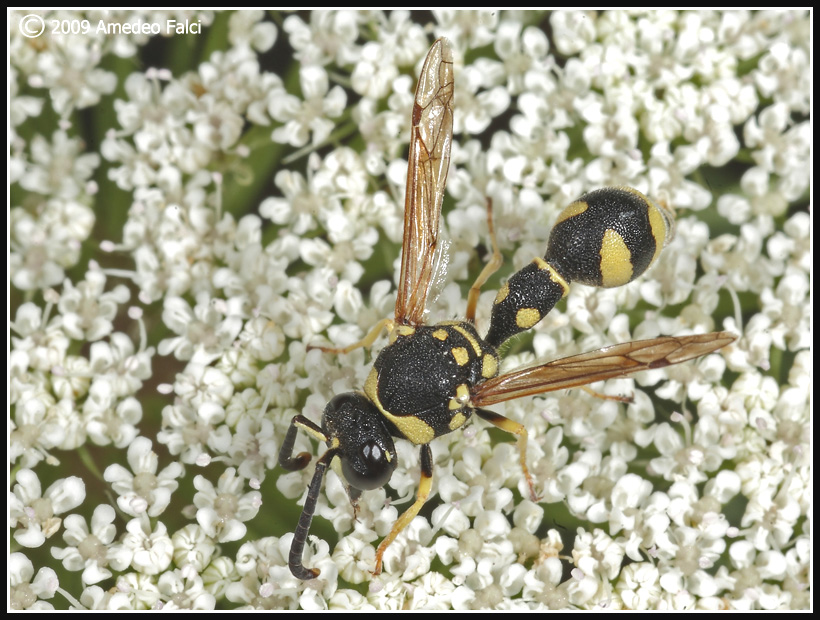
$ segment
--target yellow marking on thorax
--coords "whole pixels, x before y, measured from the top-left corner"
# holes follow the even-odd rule
[[[476,356],[480,356],[482,354],[482,350],[480,345],[474,336],[460,324],[457,324],[452,327],[463,336],[470,344],[475,352]]]
[[[431,426],[416,416],[408,415],[395,415],[387,411],[382,404],[378,396],[378,372],[374,367],[369,374],[365,382],[364,389],[366,395],[376,406],[383,415],[394,424],[404,437],[416,445],[421,445],[429,443],[435,436],[435,431]]]
[[[482,359],[482,377],[489,379],[496,376],[498,371],[498,360],[496,356],[486,352]]]
[[[380,407],[382,414],[396,426],[404,437],[416,445],[422,445],[430,443],[435,437],[435,432],[432,427],[418,417],[409,415],[403,416],[397,416],[385,411]]]
[[[462,412],[458,412],[457,414],[452,417],[448,426],[451,431],[454,431],[463,426],[467,419],[467,418]]]
[[[462,347],[455,347],[450,350],[456,362],[460,366],[465,366],[470,360],[469,354],[466,348]]]
[[[377,391],[378,385],[378,372],[374,366],[368,375],[364,385],[364,390],[365,394],[370,400],[378,405],[378,395]]]
[[[396,336],[408,336],[414,334],[416,330],[413,326],[405,325],[399,325],[395,330]]]
[[[456,389],[456,395],[449,400],[448,407],[451,411],[454,411],[462,408],[470,402],[469,387],[465,384],[460,384]]]

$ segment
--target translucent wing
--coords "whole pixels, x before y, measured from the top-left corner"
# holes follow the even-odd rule
[[[399,323],[417,325],[422,323],[426,301],[435,271],[435,260],[442,200],[448,172],[453,124],[453,89],[454,85],[452,52],[448,40],[441,38],[434,43],[425,60],[416,91],[412,117],[406,197],[401,272],[394,319]]]
[[[690,360],[713,352],[734,341],[736,336],[727,332],[715,332],[706,334],[677,337],[664,337],[615,345],[598,350],[550,362],[542,365],[521,369],[487,380],[474,388],[471,401],[474,406],[481,407],[526,396],[581,386],[598,381],[623,376],[643,370],[660,368]]]

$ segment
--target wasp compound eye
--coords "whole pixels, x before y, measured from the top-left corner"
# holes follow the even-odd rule
[[[370,440],[363,444],[347,458],[342,460],[342,473],[349,484],[355,488],[362,490],[370,490],[380,488],[388,482],[396,466],[396,459],[392,458],[392,454],[376,441]]]

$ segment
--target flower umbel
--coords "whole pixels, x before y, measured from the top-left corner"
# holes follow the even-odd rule
[[[810,606],[811,403],[810,13],[804,10],[490,11],[177,11],[121,10],[9,12],[9,287],[10,605],[15,609],[805,609]],[[365,491],[354,508],[342,479],[329,470],[319,494],[304,561],[322,574],[304,583],[288,571],[289,549],[313,467],[284,473],[276,459],[294,415],[320,423],[326,403],[336,394],[362,389],[387,338],[340,356],[315,350],[316,345],[344,346],[361,340],[396,304],[413,86],[429,43],[444,35],[454,50],[454,136],[439,238],[449,243],[426,307],[426,323],[463,319],[468,291],[488,257],[487,200],[505,266],[483,287],[475,327],[485,335],[496,289],[543,251],[558,212],[582,194],[602,186],[631,186],[676,210],[677,232],[651,271],[629,285],[606,290],[577,285],[542,322],[504,348],[500,372],[618,343],[727,330],[740,338],[713,356],[594,385],[596,392],[633,398],[630,405],[572,390],[513,400],[492,409],[528,430],[527,463],[539,501],[532,502],[514,442],[477,419],[432,442],[433,478],[427,505],[388,548],[381,576],[371,576],[376,549],[419,488],[419,450],[399,440],[397,469],[384,489]],[[293,450],[316,459],[328,448],[311,433],[299,433]]]

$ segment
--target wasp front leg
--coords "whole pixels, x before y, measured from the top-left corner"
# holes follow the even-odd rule
[[[429,445],[422,445],[420,452],[421,475],[416,500],[400,517],[393,526],[391,531],[378,547],[376,555],[376,562],[373,575],[379,575],[382,570],[383,556],[389,546],[397,537],[402,530],[416,517],[428,498],[432,487],[433,467],[432,453]]]
[[[392,334],[396,326],[395,321],[391,319],[383,319],[377,323],[365,337],[360,340],[345,347],[331,347],[308,345],[307,350],[311,350],[316,349],[326,353],[339,354],[346,354],[360,348],[369,348],[376,340],[383,330],[387,330],[388,334]]]

